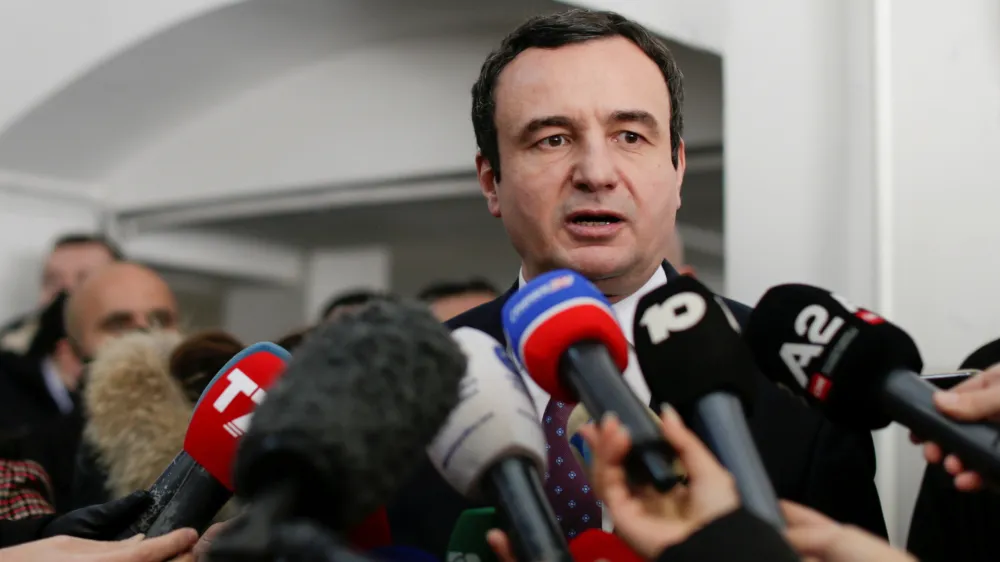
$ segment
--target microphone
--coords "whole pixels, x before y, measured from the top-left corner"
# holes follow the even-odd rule
[[[450,537],[446,554],[448,562],[498,562],[497,557],[485,539],[487,534],[491,529],[500,528],[494,507],[483,508],[469,509],[462,512],[457,521]]]
[[[547,462],[545,439],[537,413],[523,381],[496,340],[479,330],[464,327],[453,331],[452,336],[467,357],[468,367],[461,384],[459,403],[427,450],[431,462],[449,484],[464,496],[476,499],[486,496],[498,505],[508,524],[513,547],[519,560],[535,562],[570,561],[568,548],[552,509],[546,498],[540,474],[544,472]]]
[[[883,428],[891,421],[897,421],[923,438],[937,442],[947,451],[960,457],[967,468],[974,470],[994,484],[1000,482],[1000,430],[995,424],[959,422],[939,413],[931,398],[937,388],[918,376],[923,362],[914,342],[904,331],[872,312],[855,306],[844,299],[825,290],[807,285],[790,284],[773,287],[766,292],[751,315],[745,337],[764,373],[801,395],[833,421],[856,428],[870,430]]]
[[[249,501],[249,508],[212,543],[212,560],[267,560],[295,553],[274,550],[281,547],[275,529],[296,522],[309,522],[316,528],[341,533],[380,508],[419,467],[415,463],[458,401],[459,382],[466,368],[466,359],[447,331],[421,304],[382,299],[320,327],[298,348],[281,380],[269,391],[239,449],[235,469],[236,495]]]
[[[571,412],[566,425],[566,437],[575,459],[586,472],[587,479],[589,479],[589,471],[592,461],[592,452],[579,430],[583,425],[594,421],[583,404],[577,404]],[[673,469],[683,481],[685,470],[679,459],[675,459]],[[659,418],[652,409],[647,407],[646,409],[652,420],[656,423],[660,423]]]
[[[655,402],[671,404],[732,475],[746,509],[780,530],[785,525],[776,494],[747,425],[745,413],[752,410],[755,387],[756,368],[751,353],[741,338],[737,321],[722,300],[694,278],[683,276],[643,296],[637,305],[634,328],[636,355]]]
[[[503,327],[513,356],[539,385],[555,399],[569,403],[582,402],[590,412],[600,417],[610,411],[617,415],[632,437],[632,447],[626,458],[626,471],[632,481],[638,484],[650,484],[665,493],[679,481],[672,464],[675,455],[659,428],[644,411],[644,406],[625,383],[621,375],[628,363],[628,345],[609,303],[596,287],[577,273],[567,270],[556,270],[537,277],[512,296],[503,307]]]
[[[183,449],[148,490],[154,501],[129,529],[129,536],[143,532],[150,539],[186,526],[202,532],[232,495],[232,464],[240,438],[249,426],[254,410],[266,395],[266,391],[283,372],[289,355],[284,349],[269,342],[260,342],[245,349],[234,357],[221,369],[207,386],[196,404],[184,440]]]
[[[575,562],[602,562],[606,561],[623,562],[645,562],[643,558],[636,553],[620,538],[616,535],[596,529],[588,529],[570,542],[570,550]]]

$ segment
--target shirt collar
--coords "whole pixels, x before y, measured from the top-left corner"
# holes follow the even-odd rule
[[[666,284],[668,280],[666,273],[662,267],[657,267],[650,279],[637,291],[615,303],[611,305],[628,342],[634,346],[633,329],[635,310],[639,300],[645,295],[659,287]],[[519,272],[518,279],[518,291],[526,284],[522,268]]]

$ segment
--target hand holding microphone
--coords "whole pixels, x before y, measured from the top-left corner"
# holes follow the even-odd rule
[[[691,431],[686,428],[676,411],[669,409],[662,414],[662,434],[672,446],[688,474],[688,486],[678,486],[668,493],[661,493],[649,486],[634,488],[629,484],[624,463],[631,446],[630,434],[614,415],[604,417],[599,426],[588,424],[580,429],[589,450],[591,482],[615,523],[615,533],[628,544],[635,553],[646,559],[655,559],[668,547],[680,543],[708,523],[738,508],[740,501],[732,476],[717,462],[710,452]],[[494,529],[487,538],[501,560],[508,560],[509,547],[505,534]]]
[[[1000,365],[995,365],[989,369],[973,376],[947,391],[939,391],[934,394],[934,403],[939,411],[958,421],[969,422],[983,422],[1000,423]],[[959,457],[945,454],[937,443],[929,442],[924,445],[924,455],[927,461],[934,464],[942,463],[945,470],[954,477],[955,487],[962,491],[976,491],[983,487],[983,479],[979,473],[967,469]]]

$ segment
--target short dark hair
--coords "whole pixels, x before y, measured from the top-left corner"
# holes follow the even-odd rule
[[[384,293],[368,289],[357,289],[335,295],[323,308],[320,317],[320,322],[325,319],[338,308],[342,307],[362,305],[386,296]]]
[[[107,251],[114,261],[124,261],[124,255],[119,246],[103,235],[84,233],[71,233],[60,236],[54,243],[53,250],[70,246],[93,244],[101,246]]]
[[[465,281],[448,281],[436,282],[427,286],[418,293],[418,299],[422,301],[430,303],[441,299],[471,293],[487,293],[495,295],[499,295],[499,292],[492,283],[482,278],[475,278]]]
[[[503,39],[499,48],[492,52],[483,63],[479,76],[472,89],[472,121],[479,150],[492,166],[496,180],[500,182],[500,163],[495,114],[496,106],[495,89],[498,78],[505,67],[522,52],[531,48],[551,49],[603,38],[624,37],[635,44],[657,64],[665,79],[668,91],[671,113],[669,125],[671,148],[671,161],[676,169],[678,163],[680,142],[683,131],[682,107],[683,103],[683,76],[672,54],[663,42],[645,27],[614,12],[574,9],[554,14],[535,16],[524,23]]]

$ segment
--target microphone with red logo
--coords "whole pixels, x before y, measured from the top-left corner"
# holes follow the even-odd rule
[[[680,480],[673,467],[674,451],[663,436],[657,423],[648,416],[647,408],[627,386],[621,375],[630,360],[628,343],[609,303],[596,287],[579,274],[568,270],[556,270],[537,277],[512,296],[503,307],[502,317],[504,329],[512,354],[537,384],[549,393],[553,399],[571,403],[582,402],[595,417],[600,418],[607,412],[614,412],[632,436],[632,447],[625,460],[626,471],[632,481],[638,484],[649,484],[661,491],[668,491]]]
[[[923,438],[937,442],[945,451],[959,456],[967,468],[974,470],[993,483],[1000,483],[1000,429],[995,424],[958,422],[939,412],[931,399],[937,387],[919,377],[923,362],[913,340],[902,330],[871,311],[859,308],[829,291],[807,285],[789,284],[770,288],[754,309],[744,336],[764,374],[801,395],[835,422],[866,430],[880,429],[895,420]]]
[[[131,527],[129,535],[143,533],[148,537],[160,536],[177,529],[189,527],[202,532],[233,494],[232,469],[238,443],[248,428],[254,411],[264,398],[267,390],[282,374],[290,356],[286,350],[270,342],[261,342],[246,348],[227,363],[207,386],[196,404],[185,438],[183,451],[176,457],[148,491],[154,502]]]
[[[597,529],[589,529],[572,540],[569,545],[570,552],[575,562],[599,562],[603,561],[626,562],[644,562],[644,558],[635,553],[619,536]]]

